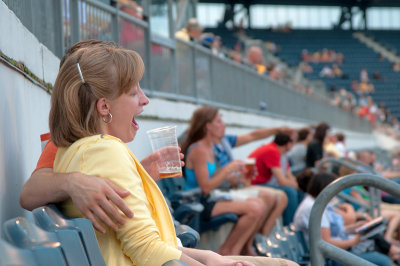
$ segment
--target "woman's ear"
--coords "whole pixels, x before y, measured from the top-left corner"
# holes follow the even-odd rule
[[[106,99],[107,98],[101,98],[97,101],[96,106],[97,112],[102,116],[107,116],[110,111],[110,105]]]

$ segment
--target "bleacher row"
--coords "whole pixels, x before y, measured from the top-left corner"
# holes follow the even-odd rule
[[[100,265],[105,265],[97,241],[91,222],[87,219],[81,218],[68,219],[62,215],[54,205],[51,205],[38,208],[32,211],[34,221],[33,222],[23,217],[14,218],[5,222],[2,227],[4,239],[0,239],[0,265],[39,266],[49,265],[56,266],[63,266],[70,265],[77,266]],[[174,260],[166,263],[162,266],[171,266],[188,265],[180,261]]]
[[[96,238],[91,222],[83,218],[68,219],[60,213],[55,205],[49,205],[32,210],[33,222],[23,217],[14,218],[5,222],[2,227],[4,239],[0,239],[0,265],[30,265],[34,266],[47,265],[83,265],[105,265]],[[261,235],[257,235],[255,245],[258,255],[285,258],[300,262],[309,259],[307,246],[301,233],[287,227],[283,231],[275,233],[274,240],[268,239]],[[199,240],[199,234],[189,227],[181,224],[175,220],[176,232],[184,247],[196,247]],[[191,192],[179,199],[187,202],[178,206],[176,214],[182,207],[187,215],[174,216],[186,220],[203,209],[198,203],[190,203],[194,196]],[[222,224],[236,221],[237,217],[233,214],[224,214],[201,226],[199,231],[218,230]],[[166,263],[162,266],[186,265],[183,261],[174,260]]]
[[[236,214],[232,213],[226,213],[212,218],[208,221],[202,220],[200,214],[203,209],[199,202],[201,194],[200,189],[196,189],[187,191],[183,191],[184,183],[184,178],[171,178],[158,181],[159,186],[166,198],[172,208],[171,212],[176,220],[181,223],[190,225],[190,227],[200,233],[200,241],[204,233],[212,231],[213,234],[226,224],[236,222],[238,218]],[[254,247],[258,255],[292,260],[297,262],[302,265],[307,265],[309,262],[308,246],[302,232],[298,231],[292,226],[282,227],[280,220],[275,227],[273,233],[267,238],[261,234],[257,234],[254,241]],[[215,249],[218,248],[209,241],[222,243],[223,239],[207,238],[206,243],[200,243],[201,246],[208,249]],[[216,237],[225,237],[218,234]]]
[[[33,221],[20,217],[6,221],[2,227],[4,239],[0,239],[0,265],[105,265],[98,246],[93,228],[89,220],[81,218],[68,219],[59,212],[55,205],[50,205],[38,208],[32,211]],[[235,214],[229,213],[215,217],[206,222],[201,220],[200,214],[203,208],[198,199],[201,193],[198,189],[190,191],[182,191],[184,183],[184,178],[161,179],[158,184],[170,205],[174,217],[177,236],[185,247],[196,247],[199,241],[199,235],[196,230],[202,234],[211,231],[218,231],[225,223],[234,223],[237,219]],[[279,222],[268,238],[257,233],[254,243],[255,250],[261,256],[266,256],[278,258],[283,258],[295,261],[301,265],[310,265],[310,256],[309,249],[302,232],[298,231],[292,226],[282,227]],[[362,163],[346,158],[342,159],[329,159],[320,163],[317,167],[326,167],[326,162],[331,164],[325,169],[333,172],[336,165],[343,165],[351,168],[350,162],[355,170],[360,166],[366,167]],[[185,265],[183,262],[174,260],[163,265],[168,266]],[[179,224],[180,222],[191,225],[195,230],[186,225]],[[375,202],[371,207],[380,206]]]

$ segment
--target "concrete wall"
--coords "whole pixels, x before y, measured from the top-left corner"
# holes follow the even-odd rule
[[[35,166],[40,154],[41,149],[39,135],[48,131],[48,116],[50,104],[50,95],[41,88],[4,62],[0,62],[0,88],[1,92],[0,105],[0,224],[6,220],[24,213],[18,202],[20,191],[23,184],[29,177]],[[0,0],[0,36],[7,36],[7,38],[0,38],[0,50],[9,57],[22,62],[39,77],[48,82],[54,82],[58,68],[59,60],[30,33],[23,26],[10,10]],[[178,125],[178,135],[184,131],[196,105],[182,102],[175,102],[152,98],[143,115],[138,119],[140,129],[135,140],[127,145],[140,160],[150,152],[150,146],[145,132],[150,129],[166,125],[174,124]],[[287,120],[229,111],[221,110],[224,119],[228,126],[227,133],[234,134],[245,133],[252,129],[260,127],[288,126],[299,127],[306,125],[304,123],[288,119]],[[371,134],[362,134],[355,132],[343,131],[348,137],[350,146],[356,148],[378,146],[377,137]],[[237,158],[244,158],[256,147],[271,140],[264,140],[236,149],[234,153]]]

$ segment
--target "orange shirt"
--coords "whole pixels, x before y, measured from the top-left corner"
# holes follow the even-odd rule
[[[35,170],[36,171],[42,168],[53,168],[53,163],[55,159],[56,155],[58,149],[51,140],[49,140],[44,149],[40,157]]]

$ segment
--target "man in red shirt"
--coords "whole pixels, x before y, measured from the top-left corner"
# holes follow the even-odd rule
[[[294,214],[303,195],[298,189],[297,179],[291,173],[288,160],[286,153],[291,149],[293,142],[290,136],[279,132],[275,137],[274,141],[268,144],[262,146],[253,151],[249,156],[256,159],[256,165],[258,172],[258,174],[254,180],[252,180],[252,184],[257,185],[263,185],[282,190],[285,192],[288,198],[288,204],[283,214],[283,224],[288,225],[292,222]]]

